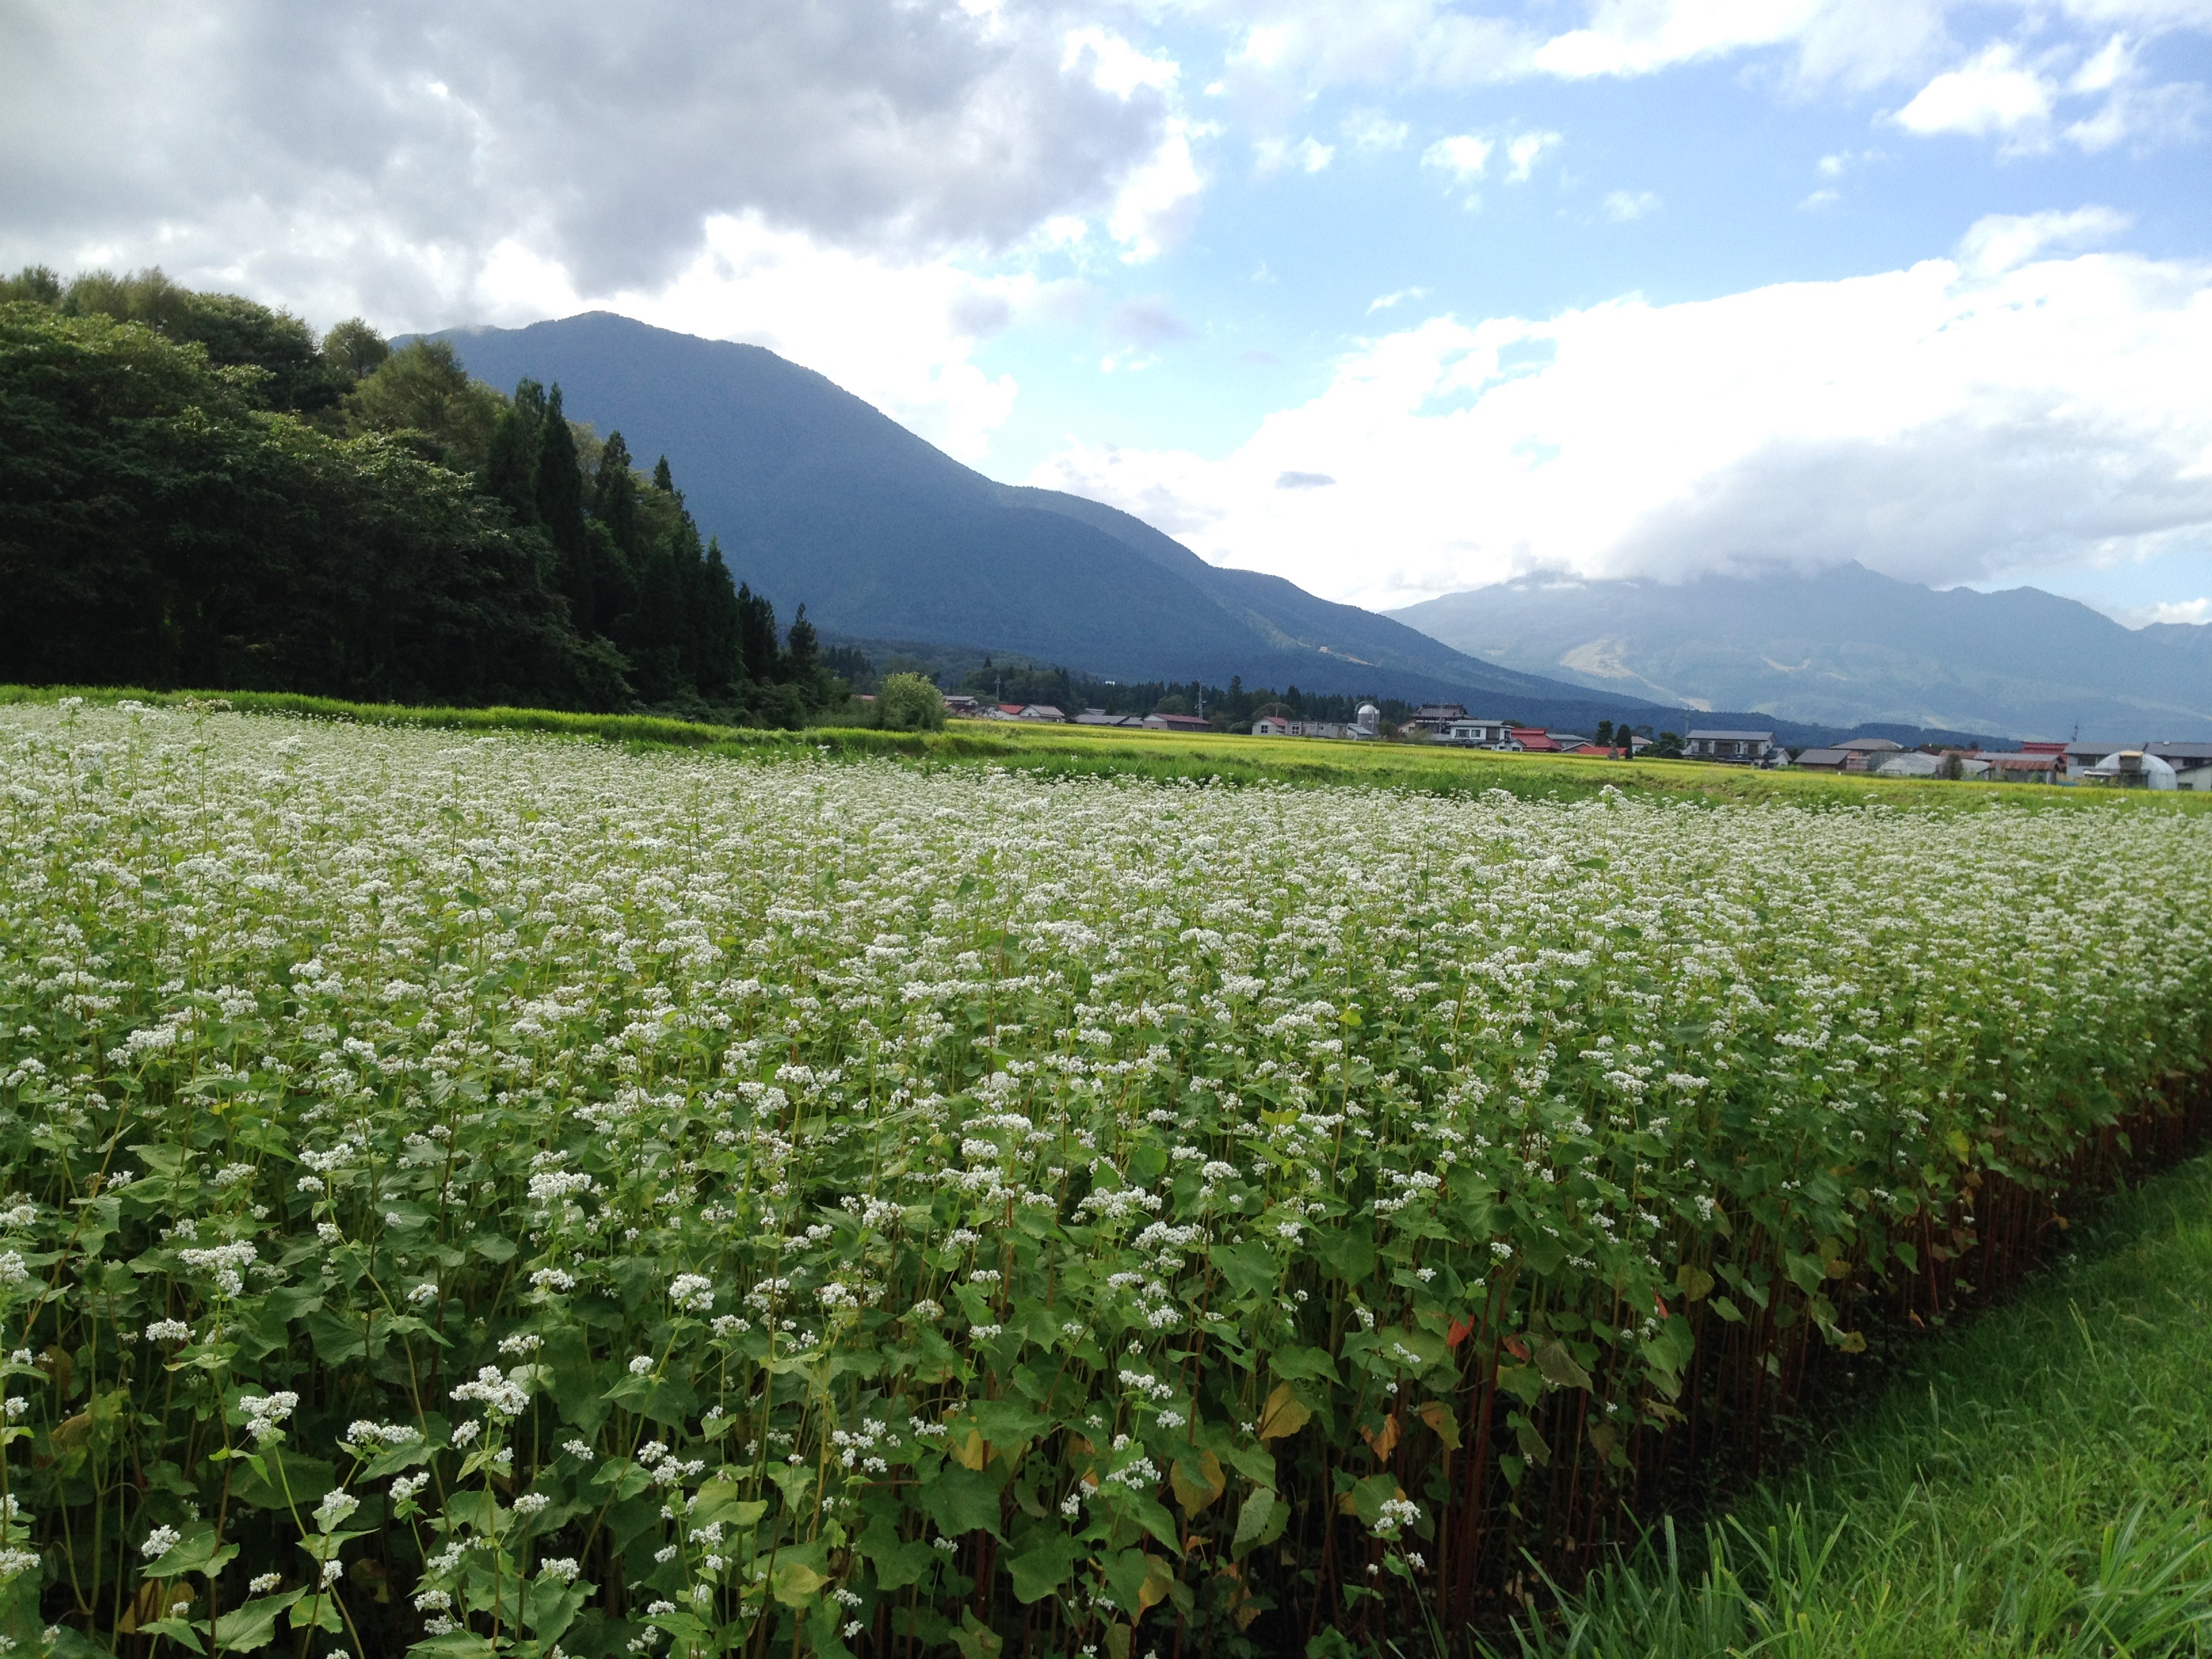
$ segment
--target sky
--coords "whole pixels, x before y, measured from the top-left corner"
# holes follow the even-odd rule
[[[358,313],[389,333],[613,310],[684,331],[763,343],[823,373],[992,477],[1070,489],[1136,512],[1217,562],[1275,572],[1325,596],[1382,608],[1531,573],[1671,579],[1851,561],[1932,586],[2038,586],[2085,599],[2130,623],[2212,617],[2212,0],[701,0],[164,3],[0,0],[0,265],[140,267],[288,307],[319,327]]]

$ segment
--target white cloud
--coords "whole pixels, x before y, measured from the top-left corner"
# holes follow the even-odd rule
[[[1617,222],[1629,222],[1649,216],[1663,204],[1656,193],[1648,191],[1634,192],[1616,191],[1607,194],[1601,202],[1601,210],[1608,219]]]
[[[2051,80],[2020,63],[2016,48],[2008,42],[1992,44],[1966,66],[1936,76],[1894,118],[1899,125],[1917,135],[1956,134],[1974,137],[2039,140],[2053,113],[2057,87]]]
[[[1070,31],[1065,39],[1061,66],[1064,72],[1089,67],[1092,83],[1126,101],[1142,88],[1164,93],[1173,88],[1181,74],[1178,63],[1164,54],[1146,54],[1114,31],[1094,26]]]
[[[1197,187],[1169,94],[1176,67],[1100,27],[1066,33],[1051,13],[966,8],[953,0],[819,0],[805,7],[698,5],[694,0],[545,0],[528,10],[413,0],[292,6],[270,0],[124,1],[90,9],[63,0],[12,0],[0,22],[0,260],[161,262],[181,279],[240,286],[314,311],[427,320],[488,280],[507,293],[520,258],[592,292],[653,288],[690,265],[711,216],[757,215],[765,223],[898,260],[1020,248],[1054,216],[1120,215],[1128,246],[1158,246],[1161,219]]]
[[[1178,118],[1169,121],[1166,135],[1153,155],[1127,177],[1106,218],[1109,233],[1121,247],[1121,258],[1129,264],[1152,260],[1188,233],[1206,185],[1195,159],[1192,140],[1212,136],[1216,130],[1209,125],[1188,122]]]
[[[2001,139],[2006,154],[2031,153],[2050,149],[2056,137],[2092,154],[2129,142],[2140,149],[2193,139],[2206,101],[2205,89],[2192,82],[2142,85],[2133,41],[2116,34],[2065,75],[2064,65],[2076,50],[2063,45],[2046,50],[2030,63],[2014,42],[1995,41],[1961,67],[1936,75],[1893,119],[1917,136],[1955,135]],[[2102,96],[2101,106],[2057,128],[2063,100]]]
[[[1428,289],[1417,287],[1396,291],[1376,297],[1367,308],[1369,314],[1392,308],[1404,301],[1425,297],[1429,292]]]
[[[1461,185],[1471,185],[1482,178],[1496,146],[1492,140],[1473,135],[1455,135],[1438,139],[1429,146],[1421,157],[1423,166],[1448,173]]]
[[[1355,149],[1364,154],[1386,153],[1401,149],[1409,138],[1411,129],[1407,123],[1373,111],[1359,110],[1347,115],[1340,124],[1340,131]]]
[[[1962,255],[1863,278],[1773,286],[1708,301],[1656,307],[1630,298],[1539,321],[1505,318],[1468,325],[1446,315],[1367,343],[1341,362],[1329,387],[1306,404],[1278,411],[1227,457],[1075,446],[1033,477],[1152,515],[1213,561],[1271,570],[1332,597],[1386,605],[1548,568],[1593,577],[1860,561],[1898,576],[1947,585],[2061,562],[2118,558],[2179,536],[2212,548],[2212,266],[2098,252],[1987,270]],[[1328,489],[1278,490],[1285,472],[1322,473],[1336,481]],[[1972,252],[1980,260],[2002,238],[1984,227]]]
[[[1972,275],[1992,276],[2016,268],[2053,249],[2072,250],[2106,241],[2123,234],[2134,223],[2131,216],[2105,206],[2092,204],[2071,210],[2051,210],[2023,216],[1991,215],[1977,221],[1960,240],[1959,253],[1961,266]]]
[[[1297,97],[1334,85],[1462,87],[1540,76],[1580,80],[1650,76],[1691,64],[1761,53],[1801,89],[1835,85],[1863,90],[1919,79],[1959,53],[1953,23],[1979,33],[1993,12],[2033,32],[2063,25],[2151,36],[2174,31],[2212,31],[2212,0],[1577,0],[1575,4],[1510,7],[1498,0],[1479,11],[1452,0],[1373,0],[1354,7],[1335,0],[1183,0],[1177,9],[1226,23],[1236,35],[1223,88],[1264,104],[1263,85],[1289,89]],[[1568,25],[1544,27],[1529,13]]]
[[[1255,146],[1256,171],[1263,177],[1291,168],[1310,174],[1324,170],[1334,157],[1335,149],[1309,137],[1292,145],[1278,139],[1262,139]]]
[[[2200,597],[2190,600],[2162,602],[2147,606],[2129,608],[2118,618],[2130,626],[2138,628],[2153,623],[2169,623],[2199,625],[2212,622],[2212,598]]]
[[[1536,131],[1516,135],[1506,143],[1508,163],[1507,182],[1517,183],[1527,182],[1538,162],[1547,154],[1563,143],[1562,135],[1553,131]]]

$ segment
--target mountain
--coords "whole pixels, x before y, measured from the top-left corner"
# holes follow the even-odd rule
[[[605,433],[618,429],[641,461],[665,453],[702,532],[718,537],[735,574],[770,597],[787,620],[801,602],[818,629],[844,636],[979,646],[1119,678],[1224,682],[1464,702],[1539,724],[1585,726],[1605,716],[1669,724],[1679,714],[1607,686],[1606,696],[1474,659],[1401,623],[1316,597],[1275,576],[1213,567],[1173,539],[1118,509],[1057,492],[999,484],[960,464],[826,379],[760,347],[696,338],[602,312],[512,330],[464,329],[443,332],[471,375],[506,389],[526,375],[562,386],[566,411]]]
[[[1440,641],[1501,666],[1692,707],[1749,708],[1784,720],[1840,725],[1876,721],[1991,732],[2018,738],[2083,737],[2127,741],[2212,738],[2212,624],[2162,624],[2131,630],[2086,605],[2029,587],[1986,593],[1960,588],[1940,592],[1850,564],[1808,574],[1704,578],[1676,585],[1642,580],[1582,581],[1540,575],[1442,597],[1389,613]]]

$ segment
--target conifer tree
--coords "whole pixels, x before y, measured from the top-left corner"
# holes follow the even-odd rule
[[[561,390],[556,383],[549,394],[539,430],[533,485],[535,513],[556,552],[558,586],[568,598],[577,630],[587,634],[599,630],[597,593],[583,510],[583,480],[574,440],[562,411]]]
[[[539,441],[538,429],[545,408],[543,387],[527,376],[518,383],[512,400],[494,429],[484,468],[484,491],[504,503],[518,526],[536,523],[534,474]]]
[[[736,599],[739,653],[746,678],[757,684],[773,684],[778,678],[778,648],[777,629],[772,605],[764,596],[754,594],[745,584],[740,584]]]
[[[631,470],[631,459],[622,434],[617,430],[610,434],[601,452],[595,477],[592,508],[592,517],[606,526],[616,547],[627,557],[634,560],[638,551],[639,532],[635,481]]]
[[[744,678],[738,594],[717,538],[709,542],[699,580],[699,592],[692,610],[696,621],[698,683],[702,694],[726,693],[734,682]]]

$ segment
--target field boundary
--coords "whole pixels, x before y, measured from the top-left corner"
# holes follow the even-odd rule
[[[927,733],[843,726],[786,729],[726,726],[659,715],[586,713],[503,706],[476,708],[365,703],[285,692],[195,690],[152,691],[136,688],[0,685],[0,705],[53,705],[72,696],[109,708],[129,701],[169,709],[240,713],[369,726],[562,738],[752,760],[896,759],[930,766],[994,764],[1047,778],[1130,777],[1155,782],[1226,787],[1380,787],[1464,798],[1497,788],[1522,799],[1562,801],[1594,799],[1610,790],[1707,805],[1786,805],[1844,810],[1876,805],[1967,811],[1999,804],[2040,808],[2212,811],[2212,795],[2113,791],[2027,784],[1976,784],[1772,771],[1689,761],[1601,759],[1451,750],[1425,745],[957,721]]]

